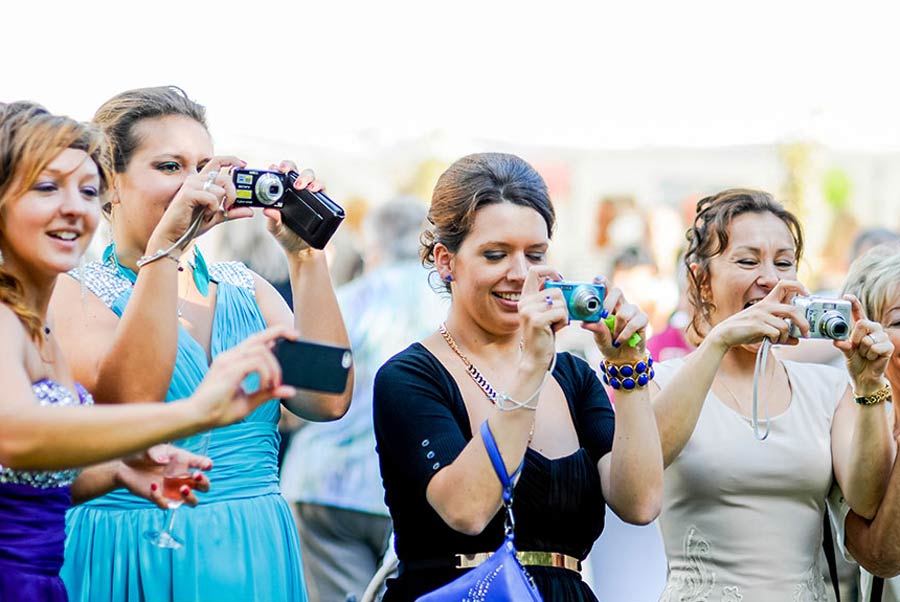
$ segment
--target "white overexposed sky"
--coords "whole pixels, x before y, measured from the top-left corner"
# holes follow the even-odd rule
[[[437,131],[465,137],[583,148],[627,148],[647,146],[697,146],[762,143],[805,137],[839,149],[900,150],[900,141],[897,14],[884,2],[827,3],[802,1],[708,2],[506,2],[460,0],[453,2],[367,2],[258,0],[245,2],[53,1],[4,0],[0,6],[1,100],[36,99],[52,110],[87,120],[101,102],[123,89],[174,82],[209,108],[212,132],[218,139],[244,136],[352,149],[363,141],[386,143]]]

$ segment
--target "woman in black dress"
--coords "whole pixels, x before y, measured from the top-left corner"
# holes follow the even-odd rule
[[[501,488],[479,434],[479,425],[487,419],[510,475],[525,461],[515,489],[516,545],[520,552],[532,552],[524,563],[546,601],[597,600],[580,576],[580,564],[603,529],[605,502],[625,521],[644,525],[658,516],[662,490],[662,461],[658,434],[646,386],[652,374],[643,341],[647,317],[615,288],[607,288],[602,311],[617,318],[611,328],[605,321],[581,323],[592,333],[618,389],[615,415],[600,380],[584,360],[555,351],[555,332],[568,324],[567,302],[559,288],[543,288],[547,280],[560,280],[559,274],[545,262],[555,218],[545,183],[532,167],[516,156],[492,153],[467,156],[457,161],[441,176],[434,190],[429,219],[433,227],[423,235],[423,261],[439,275],[453,302],[442,329],[389,360],[376,376],[374,404],[375,431],[387,504],[394,522],[400,575],[388,583],[386,602],[412,600],[460,576],[475,563],[458,561],[460,556],[494,551],[504,539]],[[626,365],[638,368],[630,379],[616,372]],[[634,347],[627,343],[636,332],[642,338]]]

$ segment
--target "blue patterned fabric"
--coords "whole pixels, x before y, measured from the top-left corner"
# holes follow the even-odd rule
[[[153,601],[194,600],[224,601],[231,600],[306,600],[297,533],[290,511],[278,488],[277,465],[279,402],[271,399],[240,423],[212,431],[208,454],[214,460],[209,494],[197,494],[201,501],[197,508],[181,507],[174,523],[174,536],[187,543],[182,550],[159,549],[144,539],[144,532],[161,528],[165,513],[144,500],[119,490],[68,511],[66,553],[62,575],[73,601],[106,600]],[[212,358],[266,326],[254,297],[252,273],[241,263],[210,264],[210,276],[218,285],[211,344]],[[204,348],[179,326],[176,363],[166,402],[190,396],[209,369]],[[111,261],[108,253],[106,261],[88,263],[82,276],[87,287],[121,317],[131,293],[131,274]]]

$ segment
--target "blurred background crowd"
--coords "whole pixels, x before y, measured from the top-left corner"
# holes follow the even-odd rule
[[[587,280],[596,274],[605,275],[650,315],[650,351],[659,359],[674,358],[691,350],[682,332],[688,322],[683,255],[686,231],[698,199],[725,186],[756,186],[773,191],[805,221],[809,247],[800,269],[801,279],[813,293],[836,294],[852,260],[877,244],[900,240],[900,170],[900,158],[891,154],[837,153],[812,142],[718,148],[589,152],[570,149],[541,149],[497,143],[492,147],[519,154],[532,162],[548,182],[559,219],[549,261],[568,279]],[[316,564],[314,548],[330,538],[304,532],[304,523],[316,523],[315,508],[340,508],[379,526],[381,535],[362,543],[371,550],[368,561],[357,557],[343,564],[360,570],[362,582],[376,570],[391,526],[382,502],[371,428],[371,379],[378,366],[409,343],[431,333],[446,310],[447,298],[429,289],[429,274],[416,259],[416,248],[434,181],[451,161],[440,153],[440,135],[394,150],[391,170],[368,170],[373,190],[384,191],[381,196],[363,194],[359,176],[368,172],[362,160],[350,180],[340,177],[354,157],[315,152],[324,159],[318,168],[329,183],[329,193],[345,205],[349,217],[328,247],[332,273],[357,357],[358,385],[349,415],[337,423],[303,425],[294,420],[283,422],[283,451],[293,449],[282,471],[282,490],[296,504],[308,584],[314,598],[316,583],[329,572]],[[657,526],[629,526],[607,510],[607,528],[595,547],[587,574],[601,600],[655,600],[665,583],[666,561]],[[211,255],[225,259],[242,259],[277,285],[287,277],[283,256],[259,220],[252,229],[243,224],[226,224],[205,240]],[[560,346],[586,357],[596,366],[601,359],[586,333],[573,327],[560,333]],[[843,358],[831,350],[810,349],[808,359],[843,363]],[[845,594],[851,600],[855,586],[854,567],[843,566]],[[409,324],[398,324],[397,315],[407,316]],[[389,278],[384,266],[395,266]]]
[[[40,15],[40,41],[31,27],[8,27],[0,46],[6,55],[28,53],[29,60],[7,62],[0,92],[2,99],[32,98],[57,112],[88,120],[101,100],[131,87],[176,84],[207,104],[217,152],[235,154],[259,169],[286,157],[313,168],[332,198],[345,207],[348,217],[328,246],[329,264],[357,356],[357,383],[365,386],[383,360],[436,327],[447,302],[428,288],[428,272],[414,259],[417,239],[437,176],[458,156],[486,150],[515,153],[536,167],[547,183],[559,219],[548,260],[570,281],[605,275],[649,315],[657,359],[674,357],[688,348],[680,332],[686,323],[681,264],[685,232],[700,197],[726,188],[745,187],[770,191],[801,219],[808,240],[799,277],[811,291],[837,291],[854,256],[900,233],[900,127],[895,118],[900,96],[892,72],[897,42],[892,19],[862,3],[849,14],[810,2],[761,2],[737,15],[731,6],[711,2],[645,3],[577,9],[564,3],[552,7],[461,2],[447,8],[406,2],[372,4],[260,2],[251,6],[186,4],[176,12],[100,1],[58,5]],[[347,417],[333,424],[309,425],[283,421],[283,492],[301,514],[328,505],[375,518],[370,545],[376,565],[390,529],[380,497],[366,391],[359,390]],[[592,555],[594,589],[601,600],[655,600],[665,581],[665,559],[655,526],[627,527],[608,512],[607,527]],[[290,298],[285,258],[258,215],[252,222],[223,224],[199,242],[210,261],[241,259]],[[346,476],[326,462],[354,466],[368,460],[370,494],[359,496],[359,480],[323,483],[304,469]],[[577,328],[563,331],[561,346],[598,361]],[[18,3],[4,9],[6,23],[35,23],[34,9]],[[71,42],[75,23],[102,49],[101,60]],[[385,340],[387,314],[416,316],[409,324],[390,323],[395,339]],[[316,461],[291,462],[291,439]],[[101,230],[87,259],[97,258],[109,239]],[[317,566],[301,528],[307,574]],[[317,580],[308,578],[311,598],[316,599]]]

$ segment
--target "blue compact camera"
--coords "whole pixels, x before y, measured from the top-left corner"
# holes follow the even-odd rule
[[[601,284],[591,283],[560,281],[546,281],[544,289],[560,288],[565,298],[570,319],[586,322],[600,322],[605,296],[605,286]]]

